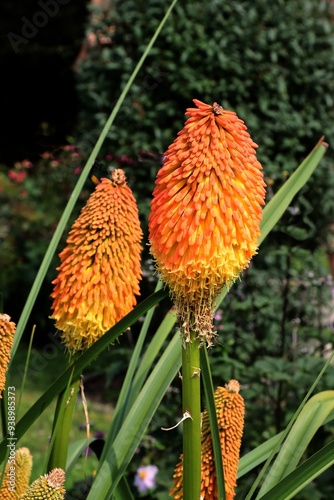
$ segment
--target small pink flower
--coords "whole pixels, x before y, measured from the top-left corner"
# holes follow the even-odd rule
[[[215,320],[220,321],[223,319],[222,311],[218,309],[214,314],[214,318]]]
[[[60,165],[61,162],[58,160],[52,160],[50,163],[50,164],[52,167],[56,167]]]
[[[49,159],[53,157],[52,153],[45,151],[47,152],[42,153],[40,156],[44,159]]]
[[[24,171],[18,171],[12,170],[8,172],[8,177],[15,182],[20,183],[22,183],[25,179],[27,177],[27,173]]]
[[[33,163],[30,161],[26,159],[21,162],[22,167],[27,168],[31,168],[33,167]]]
[[[81,167],[77,167],[74,171],[75,176],[76,175],[79,175],[81,173],[82,169]]]
[[[140,493],[146,493],[151,489],[155,487],[155,477],[158,471],[158,467],[154,465],[148,465],[146,466],[142,466],[138,468],[135,478],[134,483]]]
[[[89,47],[91,47],[96,46],[97,42],[97,38],[95,34],[91,32],[87,33],[87,43]]]
[[[133,159],[129,157],[126,155],[120,155],[117,160],[119,164],[124,166],[127,165],[132,165],[134,163]]]

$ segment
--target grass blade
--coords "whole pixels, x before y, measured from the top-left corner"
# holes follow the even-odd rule
[[[81,439],[69,445],[68,450],[66,464],[66,475],[69,476],[78,459],[81,457],[84,452],[89,446],[89,445],[97,439],[94,438],[84,438],[86,439]]]
[[[20,439],[38,417],[60,392],[66,387],[73,370],[73,379],[79,377],[84,369],[115,340],[120,335],[152,307],[168,295],[168,291],[160,290],[149,297],[137,306],[113,327],[107,332],[95,343],[71,364],[68,367],[48,389],[26,413],[22,417],[16,424],[15,434],[17,439]],[[7,440],[6,435],[0,445],[0,463],[5,459],[7,447]]]
[[[247,454],[240,458],[238,468],[238,478],[239,478],[246,474],[265,461],[270,455],[274,448],[277,450],[277,444],[282,436],[283,432],[282,432],[274,436],[255,448],[255,449],[247,453]]]
[[[137,372],[134,379],[132,392],[134,395],[139,393],[143,385],[149,371],[152,366],[154,360],[157,356],[159,352],[175,324],[176,320],[176,315],[175,311],[169,311],[159,326],[154,336],[150,342],[138,368]]]
[[[281,434],[280,438],[279,438],[275,448],[272,451],[269,457],[258,475],[246,497],[245,500],[249,500],[256,489],[260,483],[263,477],[273,458],[277,452],[286,437],[289,433],[294,423],[298,417],[306,403],[309,399],[314,390],[327,368],[330,364],[334,356],[334,352],[328,359],[321,370],[295,413],[289,423],[287,427]]]
[[[325,391],[315,395],[306,403],[295,422],[267,476],[261,488],[257,498],[261,498],[265,493],[273,488],[273,486],[295,469],[297,465],[314,435],[323,424],[329,414],[334,408],[334,391]]]
[[[112,495],[119,481],[123,475],[145,432],[149,423],[153,416],[162,398],[177,372],[180,368],[181,362],[181,342],[178,332],[173,338],[161,357],[159,361],[149,377],[126,417],[123,424],[110,448],[107,451],[106,459],[101,465],[87,499],[92,500],[99,498],[112,498]]]
[[[201,350],[201,372],[203,385],[208,409],[211,433],[214,455],[217,484],[218,494],[218,498],[221,500],[225,500],[225,488],[222,455],[216,409],[214,397],[214,391],[207,350],[205,346]]]
[[[146,336],[148,328],[155,309],[153,306],[147,313],[138,338],[135,348],[131,357],[127,372],[118,398],[116,407],[113,415],[113,419],[106,439],[106,443],[102,455],[102,462],[105,458],[105,453],[109,446],[113,441],[123,421],[126,410],[129,405],[129,398],[133,381],[134,374],[139,362],[139,359]],[[157,282],[156,291],[160,290],[162,286],[161,280]]]
[[[260,497],[263,500],[288,500],[292,498],[308,484],[332,465],[334,464],[334,441],[332,441],[307,460],[291,473],[283,479],[264,495]]]
[[[294,197],[298,192],[307,182],[327,150],[328,145],[323,142],[323,136],[315,147],[299,166],[265,207],[263,211],[263,217],[261,225],[261,236],[259,240],[259,244],[263,241],[282,216]]]

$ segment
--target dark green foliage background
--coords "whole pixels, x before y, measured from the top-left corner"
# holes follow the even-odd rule
[[[263,165],[269,184],[268,195],[275,191],[324,134],[330,143],[334,133],[333,108],[334,74],[334,34],[328,2],[295,0],[289,1],[275,0],[268,5],[267,0],[230,2],[186,0],[178,3],[137,78],[109,136],[106,147],[117,155],[127,155],[136,160],[141,150],[163,153],[185,121],[183,114],[194,98],[210,103],[217,101],[225,107],[234,110],[246,123],[253,138],[259,145],[258,156]],[[115,102],[163,14],[167,3],[160,1],[129,1],[115,1],[115,8],[102,17],[98,27],[103,33],[111,25],[115,27],[110,44],[97,45],[88,51],[88,57],[80,64],[78,74],[78,91],[82,102],[79,135],[83,130],[97,136],[110,110],[110,104]],[[295,218],[302,237],[321,235],[333,213],[333,198],[331,194],[334,184],[332,164],[334,154],[330,152],[299,200],[301,214]],[[137,163],[127,170],[146,213],[150,196],[156,169],[145,163]]]
[[[121,158],[113,164],[122,164],[122,155],[132,158],[133,164],[124,165],[132,188],[136,192],[145,227],[153,185],[160,158],[186,120],[183,114],[196,98],[208,103],[218,102],[244,119],[253,138],[259,144],[258,157],[263,166],[268,187],[268,199],[274,194],[323,135],[331,145],[334,139],[333,101],[334,79],[334,26],[328,2],[294,0],[288,1],[246,0],[235,2],[204,2],[187,0],[178,3],[133,86],[109,136],[105,150]],[[329,224],[333,221],[333,192],[334,184],[333,153],[330,148],[319,168],[265,243],[241,282],[237,283],[222,305],[222,320],[217,322],[219,336],[217,345],[211,352],[212,368],[216,384],[223,384],[232,376],[243,383],[247,409],[244,447],[246,451],[283,429],[322,366],[324,348],[331,339],[334,330],[326,321],[326,305],[330,304],[330,283],[326,277],[326,263],[319,248],[326,248]],[[166,1],[115,1],[115,8],[100,18],[98,28],[104,34],[112,24],[114,30],[109,44],[97,45],[88,51],[88,56],[79,66],[77,87],[81,100],[80,129],[97,136],[119,94],[165,11]],[[328,498],[330,486],[325,476],[323,481],[309,486],[298,498]],[[318,390],[334,387],[334,372],[331,368]],[[318,446],[333,434],[333,429],[328,428],[317,436]],[[240,485],[239,496],[244,498],[247,480]],[[142,155],[142,150],[149,151],[152,156]],[[164,444],[170,449],[170,440]]]

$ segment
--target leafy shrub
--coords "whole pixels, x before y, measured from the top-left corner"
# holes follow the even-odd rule
[[[330,143],[334,134],[333,107],[334,65],[334,27],[332,22],[329,2],[312,0],[273,0],[269,9],[266,0],[219,3],[188,0],[177,4],[134,84],[109,134],[108,148],[118,155],[125,154],[133,158],[134,162],[127,170],[136,180],[135,188],[141,200],[146,200],[146,213],[157,165],[138,162],[138,156],[143,149],[157,153],[163,153],[183,123],[183,110],[192,105],[192,97],[211,103],[216,100],[225,107],[236,111],[247,123],[252,137],[259,145],[258,156],[264,167],[269,186],[268,196],[280,186],[324,133]],[[152,0],[146,3],[130,0],[116,1],[107,10],[95,12],[87,29],[94,38],[78,68],[77,87],[82,106],[76,140],[96,136],[143,51],[167,6],[162,0]],[[293,237],[315,241],[333,219],[333,199],[330,193],[334,186],[333,157],[331,152],[299,199],[295,214],[287,218],[282,229],[286,232],[293,231]]]

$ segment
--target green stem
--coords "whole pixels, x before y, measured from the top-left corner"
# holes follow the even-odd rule
[[[182,350],[182,381],[183,415],[187,411],[191,418],[186,418],[183,423],[183,500],[199,500],[201,488],[201,416],[200,393],[200,354],[199,341],[192,331],[190,340]]]
[[[70,384],[59,396],[54,421],[54,427],[52,435],[52,439],[50,445],[51,451],[47,467],[47,472],[55,468],[61,468],[66,470],[66,464],[69,441],[69,436],[77,394],[80,384],[80,378],[75,381],[76,382]]]

